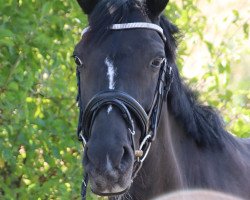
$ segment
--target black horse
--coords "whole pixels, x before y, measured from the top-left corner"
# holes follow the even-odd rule
[[[96,194],[116,199],[130,198],[136,200],[147,200],[164,193],[182,189],[197,188],[203,188],[226,192],[243,198],[250,199],[250,140],[236,138],[225,131],[219,115],[212,108],[199,104],[194,95],[183,82],[180,78],[175,60],[176,44],[175,36],[179,30],[161,14],[169,0],[78,0],[79,5],[88,16],[90,26],[84,30],[82,39],[77,45],[74,52],[74,56],[77,66],[77,72],[79,92],[78,99],[80,110],[78,133],[79,139],[86,143],[83,162],[85,169],[85,184],[89,178],[92,191]]]

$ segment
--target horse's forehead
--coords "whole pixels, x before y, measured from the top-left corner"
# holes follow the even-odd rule
[[[98,59],[105,60],[107,56],[112,57],[117,61],[121,60],[126,61],[127,57],[129,59],[133,58],[131,57],[141,58],[145,56],[150,58],[150,54],[155,54],[156,51],[159,52],[161,51],[164,52],[164,44],[162,40],[157,32],[153,30],[146,30],[140,29],[142,30],[133,30],[117,31],[113,31],[109,34],[107,38],[105,38],[101,44],[97,46],[93,44],[88,45],[87,54],[86,53],[87,58],[90,58],[88,53],[92,52],[93,58]]]

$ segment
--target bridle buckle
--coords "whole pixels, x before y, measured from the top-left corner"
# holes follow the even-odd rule
[[[149,152],[151,145],[151,140],[150,140],[152,136],[153,135],[150,134],[146,135],[146,136],[141,143],[139,149],[137,150],[135,150],[135,155],[137,159],[137,162],[143,163],[147,156]]]

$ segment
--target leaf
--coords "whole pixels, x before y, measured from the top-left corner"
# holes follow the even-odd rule
[[[13,46],[14,46],[14,42],[12,37],[7,37],[9,36],[1,37],[0,35],[0,46],[6,46],[10,48]]]
[[[18,91],[19,87],[19,85],[15,82],[11,82],[8,86],[9,89],[13,91]]]
[[[236,23],[238,20],[240,16],[238,11],[236,10],[231,11],[233,12],[235,19],[234,17],[233,23]]]
[[[244,23],[243,27],[244,35],[245,33],[245,38],[248,38],[249,36],[249,24],[248,23]]]
[[[214,53],[214,46],[211,42],[207,41],[205,41],[205,45],[206,44],[208,49],[211,55],[212,54]]]
[[[43,17],[49,14],[49,13],[52,8],[53,4],[52,3],[54,2],[48,1],[50,2],[46,2],[42,7],[42,12],[41,13]]]
[[[14,37],[14,33],[10,30],[3,27],[0,27],[0,38],[9,37]]]
[[[10,149],[3,149],[2,152],[2,158],[6,161],[8,162],[9,161],[13,159],[13,157]]]

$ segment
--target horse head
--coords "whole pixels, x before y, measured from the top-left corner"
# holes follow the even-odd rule
[[[148,152],[155,133],[157,132],[157,126],[160,117],[161,105],[170,86],[170,80],[171,69],[168,62],[173,62],[173,47],[165,46],[171,36],[170,32],[166,34],[160,26],[159,16],[169,1],[149,0],[143,2],[132,0],[104,0],[100,1],[78,0],[79,5],[88,16],[89,20],[89,27],[83,31],[83,36],[81,40],[76,46],[74,52],[74,57],[76,61],[79,91],[78,99],[80,108],[79,126],[78,131],[80,139],[86,140],[86,144],[83,162],[85,170],[89,177],[92,190],[96,194],[108,196],[122,193],[130,188],[131,184]],[[170,34],[168,39],[165,35]]]

